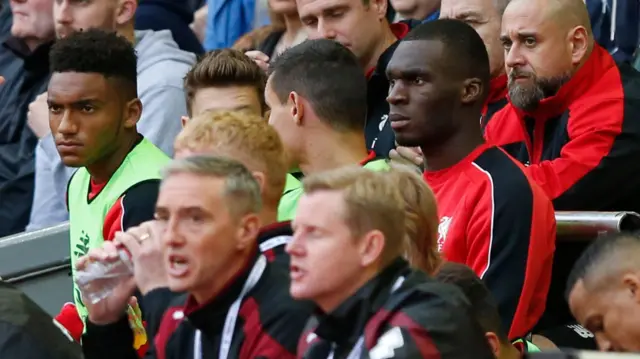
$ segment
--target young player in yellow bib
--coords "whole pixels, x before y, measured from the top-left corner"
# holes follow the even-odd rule
[[[50,54],[51,78],[48,90],[49,122],[57,148],[64,165],[78,168],[68,184],[67,203],[70,215],[70,240],[72,268],[79,257],[85,255],[90,248],[98,247],[106,240],[112,240],[115,234],[153,218],[160,180],[160,170],[170,160],[163,152],[137,132],[136,125],[142,112],[142,105],[137,97],[136,82],[136,57],[134,49],[126,39],[115,34],[94,30],[72,34],[56,43]],[[129,309],[130,323],[136,334],[134,348],[143,349],[147,341],[138,305]],[[84,320],[87,314],[79,289],[74,286],[74,300],[79,315]]]

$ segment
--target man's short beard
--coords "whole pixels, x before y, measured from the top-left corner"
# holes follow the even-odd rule
[[[570,80],[572,74],[566,73],[558,76],[547,78],[538,77],[534,74],[530,73],[526,74],[532,77],[533,85],[529,87],[525,87],[521,86],[515,82],[515,77],[519,75],[518,71],[514,70],[509,75],[508,90],[511,103],[516,107],[526,112],[530,112],[535,110],[543,99],[556,95],[562,86]]]

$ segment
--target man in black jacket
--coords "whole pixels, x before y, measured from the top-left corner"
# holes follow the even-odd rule
[[[296,217],[293,222],[294,238],[287,246],[287,251],[291,256],[291,295],[296,299],[309,299],[317,305],[319,314],[310,320],[298,346],[298,357],[307,359],[344,358],[466,358],[483,359],[494,358],[478,324],[471,315],[469,303],[457,288],[431,280],[421,272],[412,270],[402,257],[405,237],[404,202],[394,180],[387,172],[373,172],[356,167],[335,170],[310,176],[303,181],[305,194],[301,199]]]
[[[71,338],[65,335],[64,329],[48,314],[23,293],[10,284],[0,280],[0,358],[15,359],[82,359],[82,351],[79,345],[73,342]]]
[[[157,327],[157,333],[145,357],[172,358],[212,357],[227,358],[294,358],[296,344],[311,309],[306,303],[293,301],[289,296],[287,274],[280,266],[271,266],[258,249],[258,244],[269,231],[260,231],[261,224],[258,214],[261,208],[260,187],[253,175],[239,162],[221,157],[194,156],[174,161],[166,170],[156,208],[156,235],[144,231],[145,227],[130,231],[127,236],[136,240],[144,246],[144,240],[158,240],[162,249],[164,267],[169,290],[188,293],[173,300]],[[94,305],[88,304],[89,318],[86,335],[82,338],[86,358],[138,358],[131,346],[133,335],[123,311],[135,288],[136,280],[131,279],[124,282],[105,300]],[[107,252],[95,250],[78,265],[81,269],[89,259],[105,261],[115,260],[119,257],[115,251]],[[142,298],[143,306],[155,306],[153,290]],[[139,278],[147,269],[133,266],[138,269],[134,278]]]
[[[6,81],[0,88],[0,237],[23,231],[28,223],[34,188],[35,160],[34,156],[37,139],[27,124],[27,115],[29,104],[41,93],[45,91],[49,79],[48,56],[50,45],[54,38],[54,30],[52,14],[52,0],[10,1],[11,10],[14,14],[10,35],[4,39],[0,34],[0,73],[4,76]],[[6,19],[6,14],[2,14],[2,19]]]

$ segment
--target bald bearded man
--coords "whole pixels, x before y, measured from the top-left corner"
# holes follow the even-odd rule
[[[623,210],[640,211],[640,107],[640,74],[627,64],[617,65],[607,51],[595,43],[586,8],[582,0],[512,0],[506,9],[502,21],[501,40],[505,53],[510,103],[493,117],[484,132],[488,142],[502,146],[509,153],[527,166],[527,172],[544,190],[553,201],[556,210],[617,211]]]

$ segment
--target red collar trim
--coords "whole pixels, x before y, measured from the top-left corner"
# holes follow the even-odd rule
[[[284,221],[282,222],[277,222],[273,223],[263,226],[260,230],[260,234],[267,232],[269,232],[275,230],[279,230],[288,228],[291,224],[291,221]]]
[[[524,341],[517,341],[512,344],[515,349],[516,349],[522,354],[526,353],[526,350]]]
[[[375,66],[370,68],[366,71],[366,73],[365,74],[367,79],[370,79],[374,72],[376,68]]]
[[[557,116],[566,110],[573,101],[591,89],[594,83],[602,77],[605,72],[616,65],[612,57],[605,49],[596,44],[594,46],[593,51],[585,63],[559,91],[556,95],[545,99],[541,101],[537,109],[530,113],[526,113],[514,106],[514,108],[520,117],[527,115],[542,120]]]
[[[508,78],[506,74],[503,74],[499,76],[491,79],[490,83],[489,96],[487,100],[487,104],[497,102],[503,99],[507,96],[508,92],[507,83]]]
[[[390,28],[391,30],[398,40],[402,39],[409,33],[410,29],[409,25],[407,23],[400,22],[396,23],[390,24]]]
[[[360,165],[363,166],[372,161],[375,160],[376,156],[376,155],[375,151],[371,150],[373,151],[369,151],[367,157],[360,162]]]

